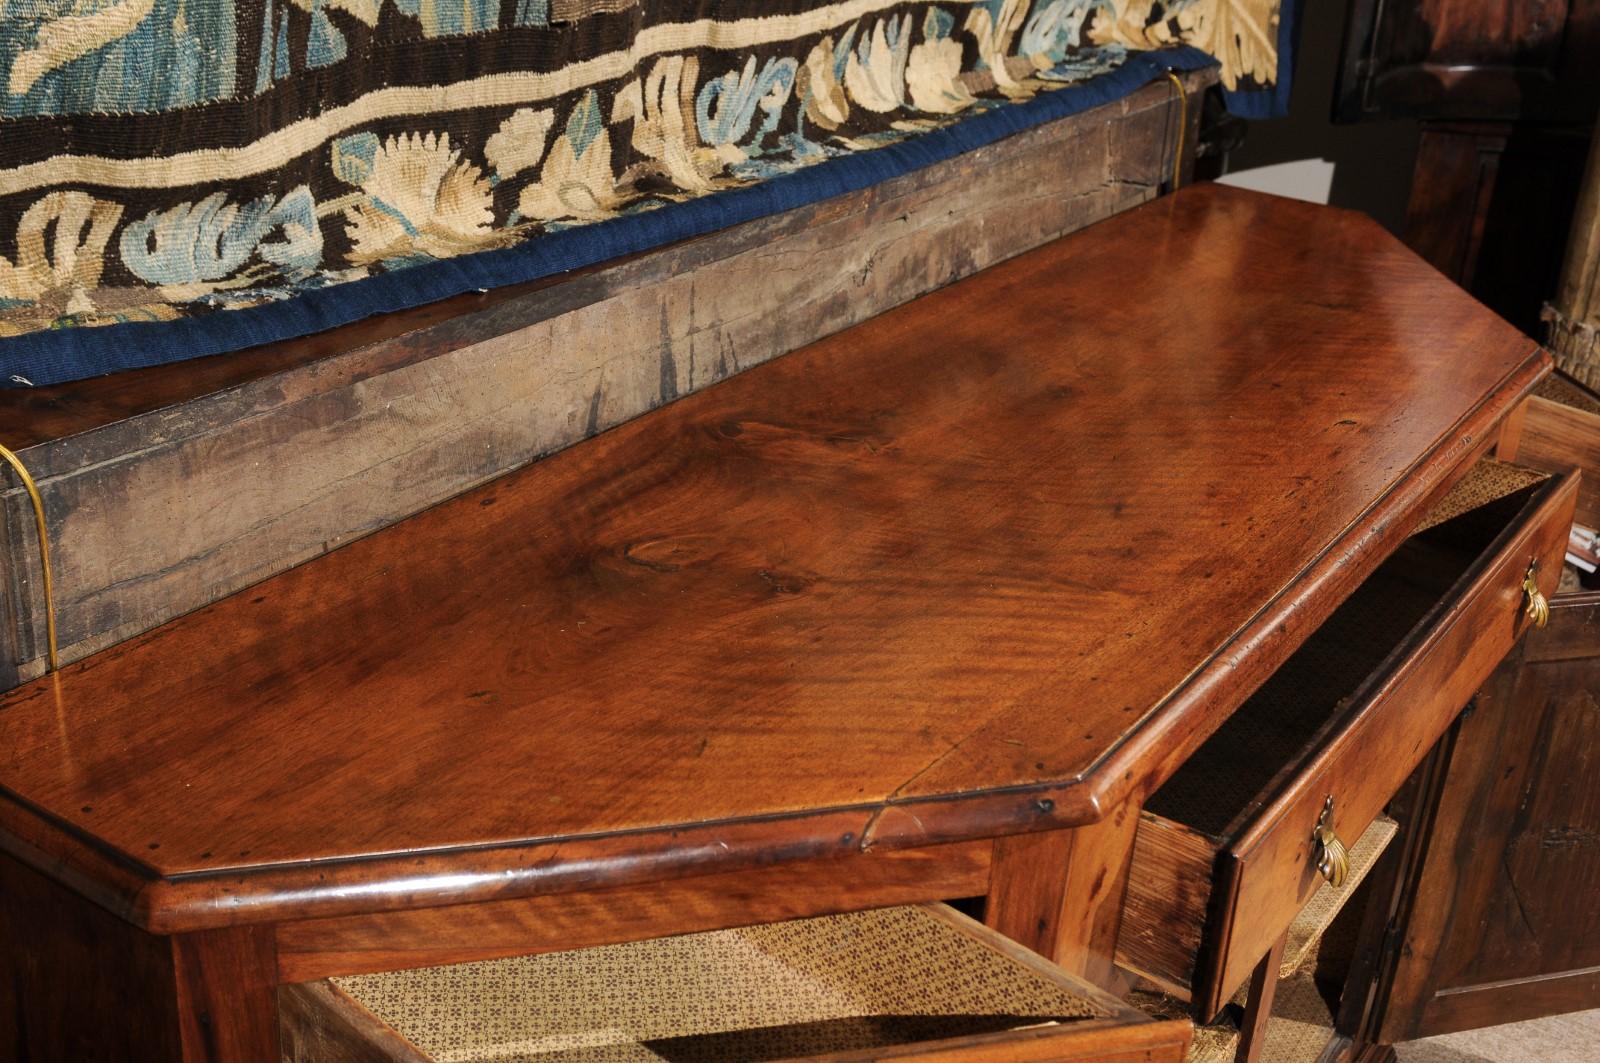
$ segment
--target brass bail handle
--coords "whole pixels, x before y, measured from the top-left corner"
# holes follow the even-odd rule
[[[1550,606],[1548,600],[1538,587],[1537,579],[1539,567],[1538,561],[1536,560],[1530,564],[1522,584],[1522,589],[1526,598],[1525,614],[1532,620],[1535,627],[1541,629],[1546,627],[1550,618]]]
[[[1326,881],[1335,888],[1342,887],[1349,873],[1349,854],[1347,848],[1337,836],[1332,826],[1334,800],[1331,793],[1327,798],[1314,831],[1314,859],[1317,870]]]

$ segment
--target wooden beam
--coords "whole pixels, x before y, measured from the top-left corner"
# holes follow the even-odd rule
[[[51,388],[0,390],[0,442],[19,452],[39,482],[52,515],[62,655],[67,662],[124,639],[676,399],[1153,197],[1171,166],[1174,89],[1165,79],[1127,97],[868,189],[575,274],[443,302],[252,351]],[[22,595],[0,641],[0,690],[42,670],[42,601]],[[0,539],[0,563],[16,586],[36,587],[37,551]],[[1206,71],[1185,76],[1192,100],[1216,77]],[[19,488],[0,479],[0,507],[12,504]]]

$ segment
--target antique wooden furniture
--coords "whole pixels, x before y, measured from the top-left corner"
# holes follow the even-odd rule
[[[1479,490],[1502,473],[1475,468],[1505,416],[1549,368],[1545,355],[1362,217],[1216,187],[1195,187],[1019,257],[744,373],[0,697],[0,926],[11,946],[0,972],[0,1041],[34,1058],[276,1059],[282,988],[342,976],[559,951],[889,906],[982,895],[988,926],[1061,968],[1044,976],[1089,1000],[1142,927],[1123,913],[1148,832],[1179,834],[1187,810],[1162,793],[1238,719],[1257,719],[1276,673],[1296,674],[1331,639],[1348,697],[1318,690],[1279,740],[1284,755],[1208,837],[1234,861],[1217,881],[1232,907],[1180,892],[1166,919],[1205,925],[1206,973],[1190,980],[1200,1011],[1270,955],[1301,906],[1505,655],[1555,586],[1578,478],[1513,473],[1510,493]],[[1188,1027],[1107,1013],[1105,1028],[1070,1032],[1071,1058],[1178,1059]],[[1405,609],[1359,648],[1326,634],[1373,600]],[[1016,1030],[982,1058],[1033,1059],[1038,1035]],[[955,1059],[927,1042],[897,1051]]]
[[[1507,527],[1539,521],[1540,498],[1524,494],[1540,477],[1484,464],[1457,488],[1456,497],[1475,504],[1468,513],[1441,520],[1462,506],[1448,505],[1383,563],[1258,691],[1149,799],[1136,843],[1126,923],[1149,928],[1145,935],[1125,934],[1122,954],[1128,967],[1193,993],[1201,1018],[1215,1014],[1245,980],[1322,881],[1335,876],[1300,859],[1307,845],[1331,849],[1330,862],[1373,821],[1472,693],[1471,680],[1458,674],[1469,643],[1492,661],[1511,649],[1512,629],[1486,642],[1504,605],[1499,600],[1519,561],[1483,573],[1473,568]],[[1315,842],[1318,831],[1329,824],[1345,841]],[[1483,664],[1466,661],[1465,672],[1481,674]]]
[[[1600,96],[1591,65],[1600,44],[1600,5],[1593,0],[1560,0],[1550,4],[1525,5],[1499,0],[1424,0],[1409,4],[1386,4],[1379,0],[1352,0],[1335,113],[1347,120],[1376,116],[1407,115],[1448,120],[1582,122],[1592,117]]]
[[[1419,118],[1421,127],[1403,235],[1410,246],[1529,335],[1540,335],[1539,311],[1555,289],[1600,94],[1600,80],[1592,74],[1600,56],[1600,1],[1574,0],[1526,4],[1497,0],[1418,0],[1410,3],[1352,0],[1333,107],[1337,121]]]
[[[1387,932],[1388,954],[1382,960],[1386,982],[1371,1020],[1381,1041],[1395,1041],[1600,1006],[1600,797],[1594,784],[1595,759],[1600,748],[1600,593],[1570,586],[1552,597],[1549,627],[1531,632],[1483,688],[1441,751],[1435,801],[1417,809],[1424,836],[1415,840],[1408,880],[1398,884],[1399,904]],[[1498,453],[1539,468],[1582,468],[1587,486],[1600,476],[1600,397],[1570,380],[1551,377],[1508,423],[1497,444]],[[1578,520],[1591,527],[1600,522],[1595,497],[1580,488]]]

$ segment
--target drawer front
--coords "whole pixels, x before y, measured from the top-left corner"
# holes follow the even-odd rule
[[[1297,776],[1232,843],[1219,866],[1216,896],[1193,996],[1202,1014],[1213,1014],[1245,980],[1321,884],[1314,836],[1331,796],[1331,827],[1344,844],[1351,844],[1368,827],[1529,625],[1522,585],[1531,563],[1538,562],[1538,584],[1546,596],[1555,593],[1576,498],[1576,477],[1558,483],[1506,537],[1469,586],[1372,695],[1360,711],[1324,743]]]
[[[284,1060],[298,1062],[424,1063],[439,1058],[509,1059],[672,1058],[994,1061],[1100,1061],[1104,1063],[1183,1063],[1190,1038],[1188,1022],[1157,1022],[944,905],[926,905],[829,916],[508,960],[356,977],[285,987],[279,998]]]

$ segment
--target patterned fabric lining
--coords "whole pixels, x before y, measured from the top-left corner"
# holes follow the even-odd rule
[[[1417,534],[1549,479],[1549,474],[1500,461],[1484,460],[1477,463],[1424,517],[1413,534]]]
[[[901,907],[508,960],[339,979],[337,985],[430,1057],[441,1061],[546,1059],[595,1061],[724,1058],[744,1061],[876,1046],[923,1031],[942,1036],[1000,1028],[993,1019],[1007,1018],[1012,1027],[1106,1015],[1094,1002],[1057,987],[1026,967],[978,944],[938,916],[918,907]],[[953,1025],[914,1022],[944,1016],[958,1021]]]
[[[1533,390],[1533,394],[1557,403],[1590,413],[1600,415],[1600,397],[1577,382],[1557,375],[1550,375],[1543,379]]]
[[[187,320],[295,299],[328,288],[529,243],[580,225],[627,218],[798,173],[830,160],[879,149],[1115,71],[1146,50],[1193,42],[1217,54],[1229,87],[1270,86],[1277,77],[1277,0],[946,0],[938,3],[879,0],[77,0],[9,0],[0,14],[0,338],[129,323]],[[0,369],[32,383],[0,345]]]

